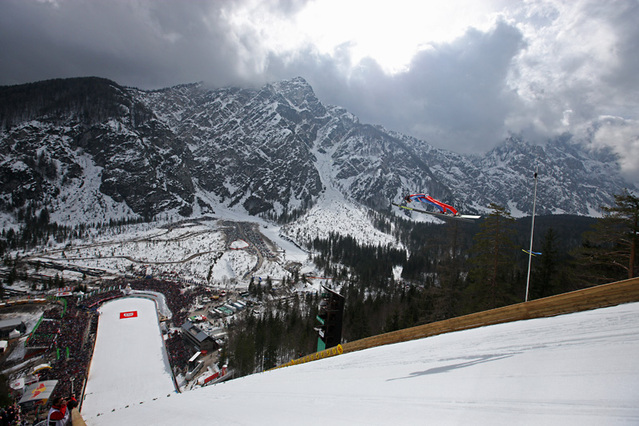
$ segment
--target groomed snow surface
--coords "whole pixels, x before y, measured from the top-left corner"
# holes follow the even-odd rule
[[[639,302],[556,317],[516,322],[451,333],[413,341],[379,347],[249,376],[180,394],[170,393],[168,381],[162,368],[135,375],[121,375],[117,370],[140,370],[157,359],[144,359],[137,355],[123,356],[127,349],[157,344],[157,330],[142,331],[135,337],[123,331],[131,325],[124,320],[108,319],[123,329],[122,333],[103,333],[107,304],[100,320],[100,330],[92,369],[114,350],[120,360],[108,373],[114,376],[107,382],[96,383],[97,375],[91,371],[89,387],[95,399],[116,402],[115,408],[96,418],[86,404],[81,413],[89,425],[343,425],[637,425],[639,419]],[[130,407],[122,408],[127,397]],[[123,398],[111,396],[122,392]]]
[[[100,420],[102,415],[113,410],[122,410],[129,406],[176,393],[159,325],[155,302],[149,299],[136,297],[129,297],[104,303],[99,310],[100,315],[97,336],[82,407],[83,416],[89,424],[111,424]]]

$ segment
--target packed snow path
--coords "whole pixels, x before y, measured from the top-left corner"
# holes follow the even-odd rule
[[[169,394],[175,394],[175,388],[159,325],[156,305],[152,300],[136,297],[128,297],[105,303],[99,310],[100,314],[97,337],[87,383],[82,411],[83,418],[90,424],[105,413],[144,403],[161,397],[165,400]]]
[[[378,347],[246,377],[209,387],[153,400],[150,396],[144,403],[106,413],[98,418],[86,418],[88,425],[170,425],[181,424],[196,425],[219,424],[248,425],[392,425],[477,425],[513,424],[528,425],[626,425],[639,423],[639,302],[555,317],[509,323],[450,333],[413,341]]]

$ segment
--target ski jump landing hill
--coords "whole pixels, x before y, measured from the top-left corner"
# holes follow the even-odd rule
[[[344,352],[350,352],[387,344],[422,338],[444,333],[509,322],[554,316],[639,301],[639,277],[628,280],[602,285],[544,298],[446,320],[358,340],[344,345]]]
[[[485,425],[504,424],[591,425],[639,424],[639,309],[639,278],[636,278],[385,334],[360,340],[292,361],[286,365],[299,364],[180,394],[151,395],[143,401],[84,418],[89,425],[132,424],[236,424],[241,425],[264,424],[350,424],[392,424]]]
[[[399,330],[346,343],[342,345],[296,359],[274,368],[279,368],[303,363],[328,357],[384,345],[397,343],[434,336],[440,334],[504,323],[545,317],[549,317],[634,302],[639,302],[639,278],[631,279],[597,286],[562,294],[485,311],[405,329]]]
[[[166,352],[158,320],[159,308],[155,299],[134,295],[130,297],[120,298],[105,302],[99,309],[100,316],[97,336],[82,405],[82,414],[85,420],[96,418],[111,410],[122,409],[145,400],[155,399],[176,393],[176,388]]]

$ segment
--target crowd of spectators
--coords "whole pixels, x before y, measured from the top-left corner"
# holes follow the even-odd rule
[[[60,396],[67,397],[71,395],[73,386],[73,392],[80,390],[86,378],[92,353],[92,341],[89,341],[89,325],[97,313],[79,309],[74,298],[67,298],[66,312],[60,321],[59,333],[55,342],[56,355],[50,370],[43,370],[39,380],[46,380],[53,379],[58,380],[58,384],[51,396]]]
[[[44,312],[41,320],[35,329],[31,333],[26,342],[26,346],[31,348],[40,347],[51,348],[55,342],[60,333],[61,318],[64,308],[60,305],[56,305]]]
[[[59,396],[68,397],[75,393],[79,398],[87,376],[97,330],[97,309],[101,303],[124,295],[120,289],[129,284],[133,290],[154,291],[164,294],[167,305],[173,315],[172,319],[175,326],[180,326],[186,319],[197,297],[209,292],[202,286],[192,286],[186,289],[183,283],[153,279],[142,279],[129,282],[115,282],[120,285],[118,289],[114,289],[77,300],[75,297],[66,297],[66,303],[61,303],[46,311],[37,328],[28,339],[27,347],[46,347],[49,354],[51,368],[39,371],[39,380],[59,380],[51,398]],[[179,331],[173,331],[165,341],[170,364],[174,372],[183,371],[194,351],[182,338]]]
[[[87,376],[87,372],[91,357],[91,349],[84,349],[79,351],[71,358],[61,357],[53,362],[50,369],[42,370],[39,380],[59,380],[52,394],[52,397],[58,396],[67,397],[80,394],[85,380]]]
[[[19,425],[23,424],[20,408],[18,404],[14,404],[0,409],[0,426]]]
[[[123,296],[123,292],[119,289],[113,289],[105,292],[101,292],[84,298],[79,302],[79,305],[88,308],[92,308],[97,307],[103,303],[109,300]]]
[[[180,335],[180,331],[173,331],[165,342],[170,363],[174,372],[180,371],[184,369],[193,353],[193,349],[186,344]]]
[[[129,283],[132,289],[137,290],[150,290],[164,294],[167,304],[173,315],[173,324],[180,325],[186,320],[189,310],[195,299],[196,295],[193,291],[186,291],[182,284],[177,282],[151,279],[144,279],[140,280],[134,280]]]
[[[54,343],[60,332],[60,320],[44,319],[44,317],[37,327],[28,338],[26,345],[28,347],[43,347],[50,348]]]
[[[47,310],[43,313],[43,318],[46,319],[54,319],[59,320],[62,316],[63,309],[62,305],[54,305],[53,307]]]

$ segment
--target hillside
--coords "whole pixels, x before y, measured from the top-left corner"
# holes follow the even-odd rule
[[[106,407],[99,417],[84,418],[89,425],[126,424],[209,424],[213,422],[242,425],[261,424],[423,424],[454,425],[461,424],[488,425],[509,423],[559,425],[631,424],[639,420],[636,397],[639,386],[639,369],[635,360],[639,345],[639,304],[632,303],[613,307],[555,317],[509,323],[452,333],[340,355],[322,360],[246,377],[180,394],[172,393],[156,399],[151,388],[148,394],[143,391],[126,407]]]

